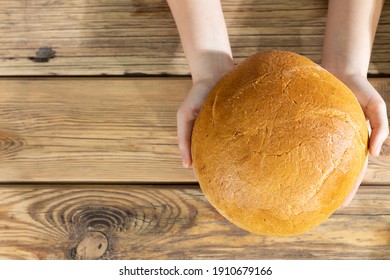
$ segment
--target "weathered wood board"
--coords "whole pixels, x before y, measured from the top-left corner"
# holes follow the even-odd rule
[[[339,210],[320,226],[304,234],[293,237],[270,237],[251,234],[238,228],[226,220],[212,208],[198,188],[189,186],[83,185],[5,185],[0,187],[0,259],[390,259],[390,188],[386,186],[362,186],[349,207]]]
[[[0,2],[0,76],[41,75],[138,75],[150,74],[189,75],[189,69],[181,47],[180,41],[173,18],[165,0],[93,0],[81,1],[75,0],[65,1],[37,0],[33,1],[5,0]],[[252,1],[232,0],[221,0],[229,32],[233,53],[237,63],[259,50],[275,48],[294,51],[307,56],[315,61],[320,63],[327,8],[327,0],[307,0],[297,1],[275,0]],[[389,54],[390,36],[390,1],[385,2],[373,50],[369,73],[374,74],[390,74],[390,58]]]
[[[341,209],[319,227],[303,235],[282,238],[261,236],[248,233],[227,222],[206,200],[195,181],[192,171],[182,168],[176,138],[176,110],[192,84],[189,78],[162,78],[167,75],[190,75],[173,19],[165,0],[54,0],[18,1],[0,0],[0,76],[18,76],[0,78],[0,259],[390,259],[390,137],[386,143],[381,157],[372,159],[362,186],[349,207]],[[299,1],[269,0],[259,1],[221,0],[236,63],[259,50],[275,48],[298,52],[320,63],[328,0],[305,0]],[[390,73],[390,1],[385,1],[369,68],[370,75],[388,77]],[[381,92],[390,108],[390,78],[375,78],[370,81]],[[24,78],[19,76],[56,76],[75,76],[95,75],[97,78]],[[130,79],[101,77],[102,75],[159,76],[154,78]]]
[[[176,110],[192,84],[189,78],[155,78],[133,79],[109,78],[0,78],[1,93],[0,112],[0,182],[150,182],[195,182],[192,171],[182,168],[176,137]],[[383,155],[379,158],[371,161],[364,183],[369,184],[390,184],[390,140],[385,144]],[[371,79],[390,105],[390,79]]]

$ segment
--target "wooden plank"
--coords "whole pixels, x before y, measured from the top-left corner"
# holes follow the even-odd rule
[[[50,185],[10,185],[0,187],[0,259],[7,259],[212,259],[390,259],[390,186],[362,186],[349,207],[339,210],[329,219],[317,228],[306,233],[295,237],[269,237],[251,234],[240,229],[227,221],[213,209],[197,187],[183,186],[140,186],[86,185],[82,186]]]
[[[182,50],[174,21],[165,0],[142,1],[138,0],[126,0],[50,1],[46,0],[26,1],[5,0],[0,2],[0,75],[107,75],[168,74],[189,75],[189,69]],[[320,61],[327,6],[327,0],[312,0],[296,1],[274,0],[252,1],[222,0],[225,15],[236,63],[259,50],[274,48],[284,49],[301,53],[318,62]],[[390,59],[388,53],[390,41],[390,2],[385,2],[373,50],[369,73],[375,74],[380,73],[390,74]],[[35,53],[41,48],[48,48],[49,52]]]
[[[0,182],[195,182],[192,171],[182,168],[176,139],[176,111],[180,103],[191,86],[190,78],[146,78],[142,79],[98,78],[1,78],[0,83],[2,98],[0,105]],[[379,159],[371,160],[367,174],[364,180],[364,184],[390,184],[390,139],[384,147],[384,153]],[[372,83],[381,91],[390,109],[390,79],[371,79]]]
[[[83,181],[130,182],[145,181],[152,182],[193,181],[192,171],[182,169],[176,138],[176,110],[190,86],[190,80],[170,79],[166,80],[154,79],[125,80],[116,78],[100,79],[55,79],[1,79],[0,84],[2,91],[2,101],[0,105],[1,149],[0,176],[2,182],[21,181]]]

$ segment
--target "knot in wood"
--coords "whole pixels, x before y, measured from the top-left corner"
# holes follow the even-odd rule
[[[16,133],[9,131],[4,130],[0,130],[0,153],[2,157],[6,157],[11,156],[20,151],[24,149],[27,145],[26,141],[21,138]]]
[[[94,259],[98,259],[102,257],[106,251],[108,246],[108,240],[106,235],[98,231],[93,232],[87,232],[85,236],[80,241],[76,248],[76,254],[75,258],[80,260],[89,259],[89,260]]]
[[[36,52],[36,56],[34,57],[30,57],[28,58],[34,62],[49,62],[49,60],[55,58],[56,51],[55,51],[50,47],[40,47]]]

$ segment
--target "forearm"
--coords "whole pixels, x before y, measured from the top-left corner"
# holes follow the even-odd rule
[[[227,30],[222,11],[221,5],[219,0],[167,0],[176,23],[184,50],[190,69],[194,83],[205,81],[216,82],[219,78],[233,67],[233,60]]]
[[[371,51],[381,11],[383,4],[383,0],[329,0],[327,21],[324,42],[322,66],[329,71],[341,78],[353,75],[360,75],[366,77],[369,65]]]
[[[383,4],[383,0],[329,0],[327,24],[325,33],[322,66],[340,79],[350,88],[357,98],[369,123],[371,130],[369,144],[369,148],[371,155],[378,156],[381,148],[389,133],[388,121],[386,104],[381,96],[371,84],[367,81],[367,75],[372,47],[381,11]]]

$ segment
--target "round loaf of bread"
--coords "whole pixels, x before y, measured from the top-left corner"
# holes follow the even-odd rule
[[[356,183],[364,165],[367,155],[368,131],[364,114],[352,91],[334,76],[310,60],[298,54],[282,51],[259,52],[245,60],[233,70],[220,79],[207,97],[194,125],[191,148],[194,166],[202,191],[211,204],[226,218],[236,225],[248,231],[259,234],[283,236],[299,234],[317,226],[328,218],[342,203]]]

